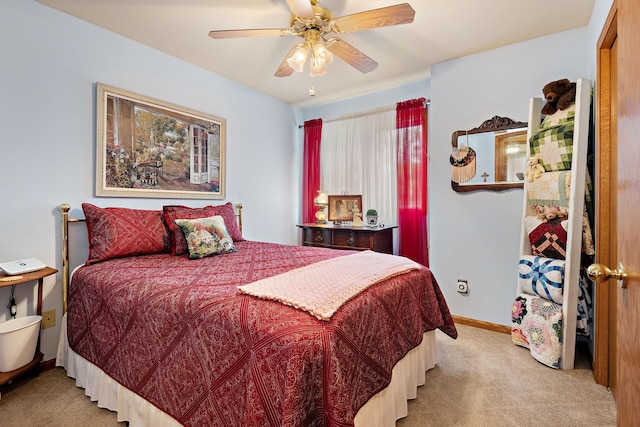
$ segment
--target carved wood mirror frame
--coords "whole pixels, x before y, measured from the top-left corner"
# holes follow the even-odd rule
[[[483,122],[480,126],[469,130],[461,130],[455,131],[452,135],[452,146],[454,149],[458,147],[458,138],[461,136],[482,133],[521,128],[528,128],[528,122],[517,122],[509,118],[496,115],[492,118]],[[461,185],[451,180],[452,189],[457,192],[467,192],[483,190],[488,191],[501,191],[516,188],[524,188],[524,182],[499,182],[484,184],[479,184]]]

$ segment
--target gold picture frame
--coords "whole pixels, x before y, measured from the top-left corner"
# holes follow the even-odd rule
[[[224,119],[106,85],[97,82],[96,155],[96,196],[114,197],[225,199],[225,161],[226,123]]]
[[[353,218],[353,208],[357,206],[362,214],[362,195],[328,195],[328,221],[335,222],[352,222]]]

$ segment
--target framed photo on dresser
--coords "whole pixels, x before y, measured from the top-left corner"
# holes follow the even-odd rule
[[[351,222],[353,218],[353,211],[355,207],[362,213],[362,195],[328,195],[328,221],[335,222]]]

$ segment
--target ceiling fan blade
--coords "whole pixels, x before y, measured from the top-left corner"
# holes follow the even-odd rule
[[[396,5],[357,13],[337,18],[332,21],[332,26],[336,32],[340,33],[357,31],[409,23],[413,22],[415,14],[414,9],[406,3]]]
[[[285,37],[293,34],[290,28],[279,28],[277,29],[248,29],[226,30],[216,30],[210,31],[208,35],[212,38],[217,39],[237,38],[248,37]]]
[[[347,63],[349,64],[363,73],[367,73],[373,71],[378,65],[378,63],[353,46],[338,38],[331,38],[326,43],[327,49]]]
[[[294,44],[288,52],[281,63],[279,67],[276,71],[274,75],[277,77],[286,77],[291,75],[295,71],[288,63],[288,59],[293,53],[296,49],[300,47],[300,44]]]
[[[307,18],[314,18],[314,13],[309,0],[286,0],[288,6],[292,13],[297,16]]]

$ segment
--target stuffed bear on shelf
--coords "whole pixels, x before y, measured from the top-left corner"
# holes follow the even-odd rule
[[[525,177],[528,182],[531,182],[540,177],[545,171],[544,167],[539,163],[539,157],[534,155],[530,157],[527,161],[527,166],[525,174]]]
[[[545,84],[542,90],[546,103],[540,112],[545,115],[549,115],[553,114],[559,110],[565,110],[575,102],[576,94],[576,82],[571,82],[567,79],[562,79]]]
[[[555,206],[546,205],[544,206],[538,206],[535,211],[536,217],[546,223],[547,222],[557,219],[561,220],[567,218],[568,214],[567,208]]]

